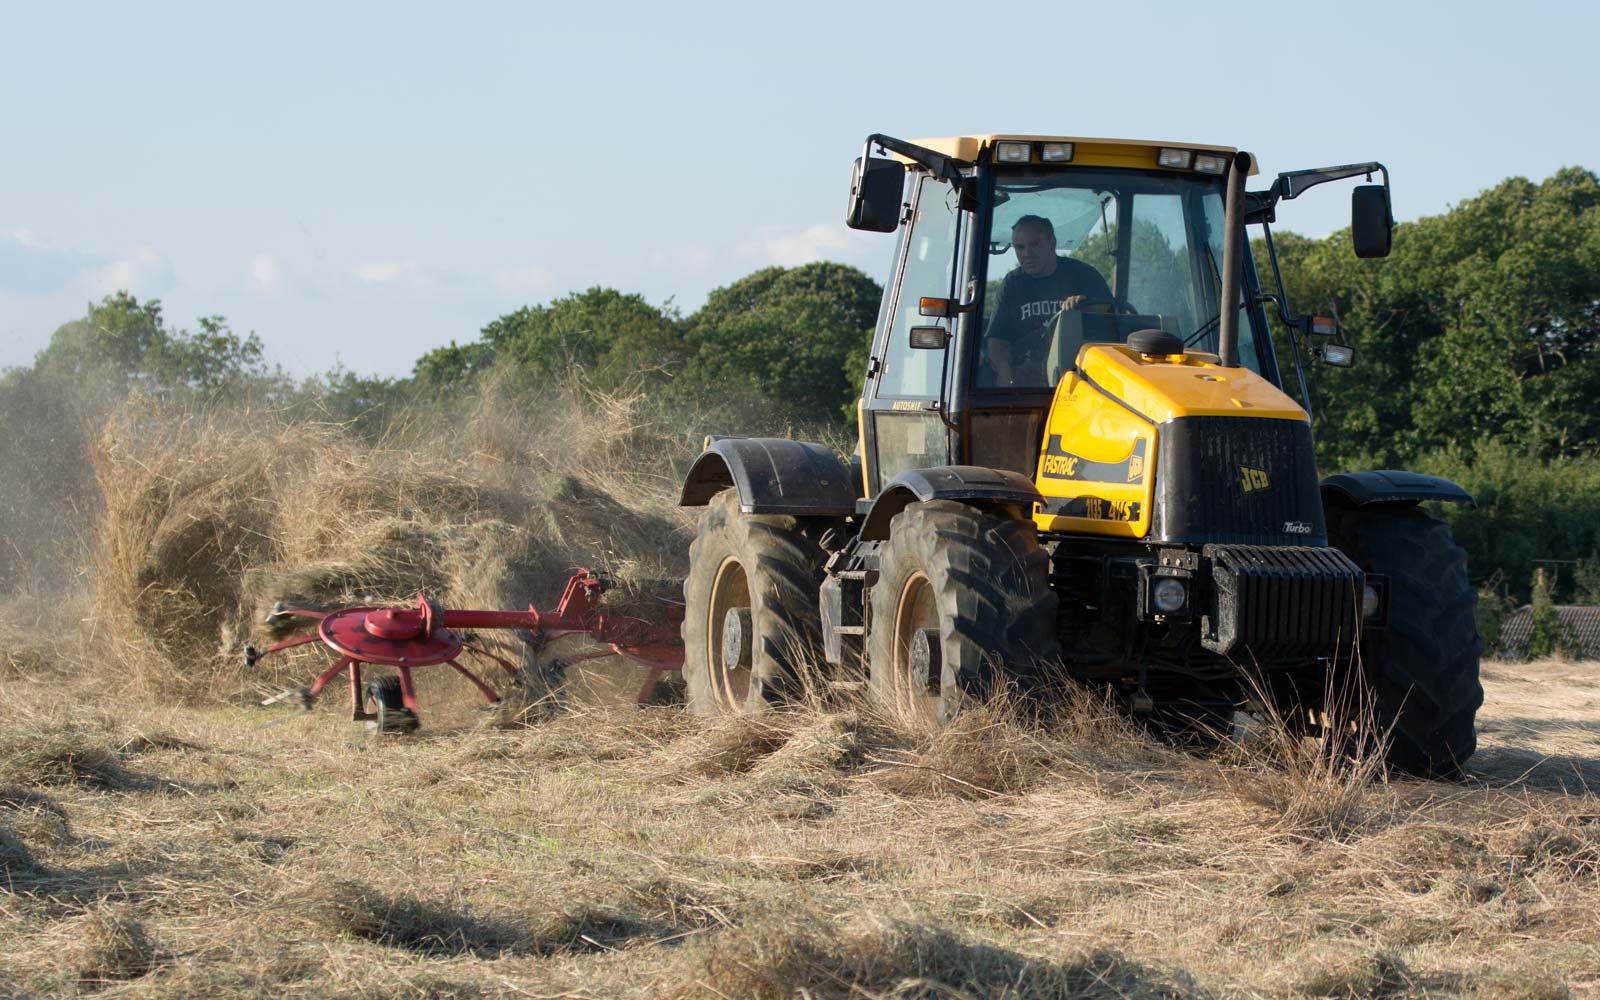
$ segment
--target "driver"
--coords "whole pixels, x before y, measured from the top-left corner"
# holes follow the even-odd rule
[[[1008,386],[1039,366],[1047,348],[1049,322],[1058,311],[1077,309],[1094,301],[1110,302],[1113,294],[1102,276],[1094,267],[1072,258],[1058,255],[1056,238],[1051,220],[1037,215],[1024,215],[1012,227],[1012,240],[1019,266],[1003,278],[985,339],[989,361],[994,371],[997,385]]]

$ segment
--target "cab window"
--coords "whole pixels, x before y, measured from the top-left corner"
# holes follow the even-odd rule
[[[1135,329],[1160,328],[1178,335],[1197,351],[1217,350],[1217,304],[1220,285],[1222,186],[1219,178],[1147,170],[1021,168],[995,171],[983,316],[984,325],[975,384],[978,388],[1050,389],[1072,368],[1084,343],[1124,341]],[[1240,360],[1250,368],[1260,371],[1249,310],[1241,317]]]
[[[949,321],[920,316],[919,299],[925,296],[944,298],[952,296],[956,261],[958,215],[957,198],[949,183],[925,176],[920,185],[916,207],[907,237],[904,269],[893,323],[884,346],[878,395],[932,399],[939,396],[938,380],[942,371],[943,353],[937,350],[913,350],[909,345],[910,328],[921,325],[949,325]]]

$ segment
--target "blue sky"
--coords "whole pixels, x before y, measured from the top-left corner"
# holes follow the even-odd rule
[[[270,359],[299,374],[342,364],[367,373],[400,374],[429,347],[470,338],[495,315],[597,283],[694,309],[709,291],[763,265],[836,258],[884,278],[891,238],[851,233],[841,221],[850,162],[869,131],[914,136],[1000,131],[1143,137],[1237,145],[1253,150],[1267,172],[1372,158],[1390,165],[1398,218],[1434,214],[1513,173],[1540,179],[1566,164],[1600,168],[1599,5],[1571,3],[1211,4],[1168,2],[901,5],[856,3],[277,4],[257,12],[222,4],[28,4],[0,2],[0,366],[28,363],[56,326],[116,287],[160,298],[178,325],[212,313],[263,337]],[[1323,188],[1280,210],[1281,227],[1321,236],[1347,223],[1348,194]]]

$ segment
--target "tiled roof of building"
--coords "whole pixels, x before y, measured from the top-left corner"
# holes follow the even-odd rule
[[[1582,659],[1600,659],[1600,606],[1580,605],[1559,605],[1555,607],[1561,629],[1581,653]],[[1509,614],[1502,624],[1500,638],[1500,656],[1513,659],[1525,658],[1533,627],[1533,614],[1531,606],[1524,606]]]

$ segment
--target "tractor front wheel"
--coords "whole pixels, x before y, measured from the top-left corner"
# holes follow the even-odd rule
[[[746,514],[741,511],[736,490],[720,492],[705,509],[689,551],[689,571],[685,580],[684,675],[689,710],[701,716],[758,712],[792,694],[802,673],[821,661],[819,594],[826,554],[814,536],[814,526],[792,516]]]
[[[1475,621],[1476,592],[1467,577],[1466,554],[1454,541],[1449,527],[1416,507],[1328,511],[1329,541],[1368,572],[1387,576],[1389,593],[1386,626],[1363,630],[1360,671],[1372,718],[1361,720],[1376,731],[1370,735],[1387,738],[1387,761],[1395,769],[1419,777],[1455,777],[1476,748],[1475,715],[1483,700],[1479,671],[1482,643]]]
[[[1024,682],[1057,653],[1056,618],[1057,597],[1049,586],[1049,556],[1039,547],[1033,522],[1001,517],[955,501],[914,502],[892,519],[889,538],[881,548],[879,576],[871,591],[871,625],[868,643],[871,691],[882,706],[938,725],[949,721],[965,699],[989,696],[1000,676]]]

